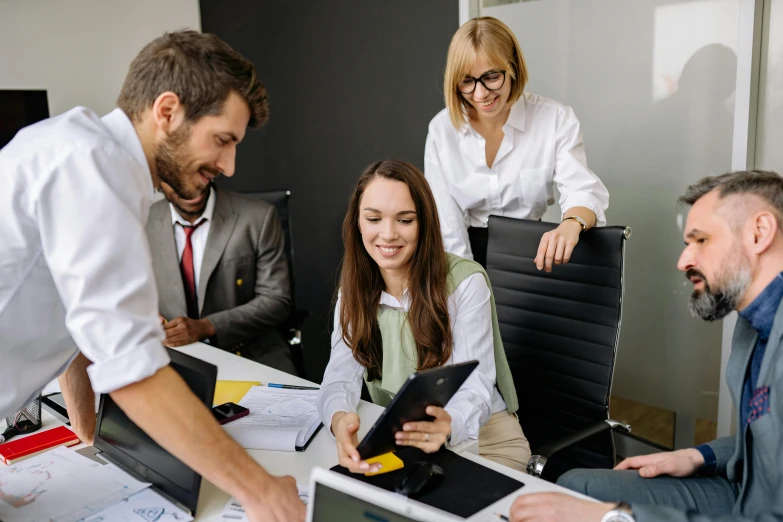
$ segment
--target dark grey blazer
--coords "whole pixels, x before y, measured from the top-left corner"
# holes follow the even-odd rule
[[[783,521],[783,301],[778,307],[758,377],[757,390],[768,393],[768,411],[765,403],[764,412],[749,424],[743,423],[738,405],[741,399],[745,377],[757,339],[757,333],[746,319],[738,317],[733,339],[731,355],[727,366],[726,379],[735,407],[738,424],[736,435],[721,438],[708,443],[716,454],[718,467],[717,473],[727,477],[739,493],[732,513],[721,516],[700,515],[693,512],[684,512],[661,506],[634,506],[637,521],[672,521],[676,522],[695,521],[703,522],[718,521]],[[752,443],[748,438],[747,434],[752,434]]]
[[[274,207],[266,202],[223,189],[216,189],[216,201],[199,277],[199,309],[200,317],[209,319],[216,329],[217,344],[222,348],[232,351],[252,352],[254,347],[267,345],[272,337],[277,341],[281,335],[275,330],[288,316],[291,305],[289,272],[284,249],[284,238],[280,222]],[[185,295],[179,265],[169,203],[164,199],[152,205],[146,228],[159,296],[159,311],[167,319],[187,315]]]

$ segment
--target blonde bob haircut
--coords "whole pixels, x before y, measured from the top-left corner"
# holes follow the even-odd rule
[[[508,103],[513,104],[522,94],[528,78],[526,65],[522,51],[512,31],[507,25],[493,17],[479,17],[470,20],[461,26],[454,35],[450,43],[444,77],[444,93],[445,105],[455,128],[459,129],[468,122],[464,110],[470,106],[456,87],[467,76],[469,76],[477,58],[482,55],[492,64],[504,68],[506,72],[506,81],[511,80],[512,84]]]

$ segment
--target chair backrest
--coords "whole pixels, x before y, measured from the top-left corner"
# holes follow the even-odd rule
[[[558,224],[490,216],[487,254],[487,269],[496,302],[502,338],[518,394],[520,422],[533,450],[569,434],[608,419],[608,408],[621,320],[625,239],[631,230],[624,227],[597,227],[582,234],[568,264],[555,266],[550,273],[536,270],[534,262],[542,235],[555,228]],[[612,436],[596,436],[556,456],[564,467],[612,467],[614,457],[614,448]]]
[[[245,193],[245,195],[263,200],[271,204],[276,208],[283,232],[285,245],[285,252],[287,259],[291,284],[291,298],[294,299],[294,267],[293,262],[294,256],[289,208],[288,204],[291,194],[289,190],[282,189],[269,191]]]

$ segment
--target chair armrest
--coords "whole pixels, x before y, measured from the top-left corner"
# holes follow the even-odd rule
[[[631,426],[620,422],[608,419],[608,420],[598,423],[559,439],[538,449],[538,451],[530,457],[527,467],[527,473],[535,476],[540,477],[544,470],[547,460],[552,457],[555,453],[568,448],[590,437],[606,431],[613,430],[631,431]]]
[[[288,319],[287,324],[292,328],[300,328],[306,319],[310,316],[310,312],[308,310],[304,310],[296,309],[291,315]]]
[[[283,330],[288,332],[288,342],[290,346],[300,345],[302,341],[302,326],[304,322],[310,315],[309,311],[305,310],[295,309],[291,314],[283,325]]]

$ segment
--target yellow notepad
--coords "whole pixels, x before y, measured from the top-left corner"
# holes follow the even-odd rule
[[[385,454],[365,460],[370,465],[377,463],[381,464],[381,469],[376,472],[363,473],[367,476],[372,476],[385,473],[403,468],[404,464],[402,460],[395,455],[393,451]]]
[[[215,405],[219,405],[228,402],[238,403],[250,389],[252,387],[260,384],[260,382],[248,381],[240,381],[218,380],[216,385],[213,403]]]

